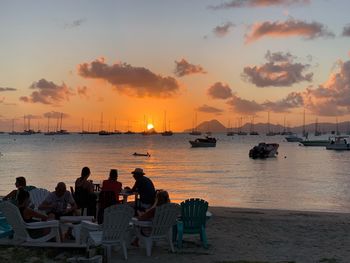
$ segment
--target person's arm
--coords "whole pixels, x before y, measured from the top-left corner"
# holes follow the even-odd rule
[[[51,194],[49,194],[49,196],[39,205],[38,209],[41,210],[46,210],[53,209],[54,207],[54,202],[53,204],[51,197],[50,199]]]
[[[17,190],[12,190],[11,192],[4,197],[3,196],[3,200],[11,199],[15,199],[17,194]]]
[[[143,221],[152,220],[150,219],[154,218],[155,213],[155,209],[157,208],[154,207],[150,209],[144,213],[139,215],[138,218],[138,220]]]
[[[72,195],[71,194],[70,192],[69,194],[68,203],[70,204],[71,208],[69,209],[67,209],[66,213],[73,212],[77,210],[78,208],[78,207]]]
[[[41,213],[35,211],[29,208],[26,208],[24,211],[24,216],[27,218],[38,218],[42,220],[42,221],[46,221],[48,218],[48,216]]]
[[[131,192],[136,192],[138,188],[138,185],[137,180],[134,185],[131,189]]]

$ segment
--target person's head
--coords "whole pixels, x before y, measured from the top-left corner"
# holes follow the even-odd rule
[[[17,177],[15,183],[16,188],[25,187],[26,185],[26,181],[25,177]]]
[[[116,181],[118,177],[118,173],[117,169],[111,169],[109,175],[109,179],[115,181]]]
[[[28,192],[22,188],[19,188],[18,192],[17,199],[18,206],[27,206],[29,205],[30,197],[29,192]]]
[[[159,206],[164,204],[169,203],[170,203],[170,200],[168,192],[163,190],[158,190],[156,194],[156,202],[155,200],[156,206]]]
[[[59,182],[56,187],[55,190],[56,195],[59,197],[63,196],[65,194],[66,190],[66,186],[64,182]]]
[[[81,178],[86,179],[90,176],[90,172],[91,173],[89,168],[87,167],[83,167],[81,173]]]
[[[144,173],[142,168],[135,168],[135,170],[130,173],[132,173],[135,180],[136,180],[142,177],[145,173]]]

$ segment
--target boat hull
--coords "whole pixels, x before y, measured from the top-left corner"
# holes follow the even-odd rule
[[[203,142],[189,141],[192,147],[216,147],[216,141],[215,143],[213,142]]]
[[[329,140],[306,140],[304,141],[300,141],[300,143],[304,146],[319,147],[323,147],[327,146],[330,142]]]

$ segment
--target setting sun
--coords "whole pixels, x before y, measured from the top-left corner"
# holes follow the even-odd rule
[[[150,123],[148,124],[147,125],[147,129],[150,130],[154,128],[154,125]]]

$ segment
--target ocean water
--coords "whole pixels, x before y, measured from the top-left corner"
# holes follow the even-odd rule
[[[236,207],[280,209],[345,212],[350,212],[350,151],[330,151],[320,147],[303,147],[296,143],[287,143],[282,136],[237,136],[229,137],[224,134],[213,134],[218,140],[216,148],[191,148],[188,141],[196,137],[186,134],[178,134],[168,137],[157,135],[148,136],[136,135],[119,135],[105,136],[76,134],[56,136],[45,136],[41,134],[26,136],[12,136],[3,133],[0,137],[0,195],[4,195],[14,188],[15,177],[22,176],[27,177],[27,183],[53,191],[57,182],[64,181],[68,187],[74,185],[75,178],[79,177],[82,167],[87,166],[93,171],[90,179],[98,183],[107,178],[111,167],[119,170],[119,180],[126,186],[133,186],[134,180],[130,172],[137,167],[143,168],[147,176],[151,178],[157,189],[167,189],[172,200],[178,202],[191,197],[199,197],[207,200],[210,205]],[[248,157],[249,150],[259,142],[275,142],[280,144],[278,157],[264,160],[253,160]],[[131,154],[135,152],[144,153],[149,152],[152,157],[136,157]]]

